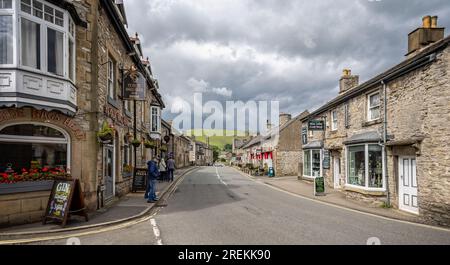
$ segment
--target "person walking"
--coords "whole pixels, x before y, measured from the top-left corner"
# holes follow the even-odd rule
[[[163,160],[162,158],[159,164],[159,171],[161,175],[161,180],[165,182],[168,181],[167,171],[167,167],[165,162],[163,157]]]
[[[156,185],[157,179],[160,175],[158,167],[159,158],[155,156],[155,158],[147,163],[148,167],[147,183],[146,198],[148,203],[154,203],[158,201],[158,199],[156,195]]]
[[[167,162],[168,176],[170,182],[173,182],[174,178],[175,162],[175,161],[172,156],[171,156]]]

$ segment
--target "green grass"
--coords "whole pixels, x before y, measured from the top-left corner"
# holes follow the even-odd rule
[[[210,136],[209,139],[209,144],[215,146],[219,147],[222,151],[224,149],[225,145],[229,144],[232,145],[233,141],[233,139],[237,138],[241,138],[237,136],[237,131],[215,130],[209,130],[196,129],[192,130],[188,130],[185,134],[189,136],[192,134],[190,133],[197,135],[203,135],[201,136],[196,136],[195,139],[202,142],[207,143],[207,135],[205,134],[211,135],[215,135],[213,134],[219,135],[222,133],[223,136]],[[235,136],[226,136],[226,133],[230,134],[230,133]]]

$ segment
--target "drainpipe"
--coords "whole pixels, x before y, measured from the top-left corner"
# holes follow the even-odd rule
[[[387,117],[387,85],[383,79],[381,83],[383,87],[384,99],[384,114],[383,137],[384,157],[384,172],[386,183],[386,190],[387,192],[386,203],[389,208],[391,204],[390,200],[390,196],[389,181],[388,172],[387,167],[388,169],[387,156],[387,122],[388,124]]]

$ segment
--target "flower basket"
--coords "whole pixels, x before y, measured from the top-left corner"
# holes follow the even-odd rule
[[[136,139],[135,139],[130,143],[136,148],[137,148],[141,145],[141,141]]]
[[[97,134],[98,137],[101,142],[110,142],[113,140],[114,136],[114,129],[106,122],[104,122],[102,126],[102,128]]]
[[[168,149],[167,145],[162,145],[160,148],[160,150],[166,152]]]
[[[149,149],[151,148],[155,148],[156,147],[156,143],[153,141],[146,140],[144,143],[144,146]]]
[[[58,168],[53,168],[43,167],[45,168],[23,169],[21,173],[14,172],[16,173],[0,173],[0,184],[11,184],[23,182],[33,182],[44,181],[64,179],[71,179],[71,176],[64,171],[64,169]]]

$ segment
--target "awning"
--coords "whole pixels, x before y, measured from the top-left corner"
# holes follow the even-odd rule
[[[352,136],[345,141],[344,144],[349,145],[351,144],[368,143],[380,142],[382,140],[378,132],[376,131],[372,131],[364,133],[360,134],[357,134]]]
[[[73,111],[69,109],[51,106],[46,106],[38,104],[31,103],[15,102],[17,101],[12,102],[4,101],[5,102],[0,102],[0,109],[1,107],[12,108],[19,108],[30,107],[34,108],[38,110],[44,110],[49,112],[54,111],[58,111],[68,116],[73,117],[75,116],[77,107],[69,102],[65,103],[75,110]]]
[[[322,149],[324,145],[323,146],[323,141],[313,141],[303,146],[303,149]]]

